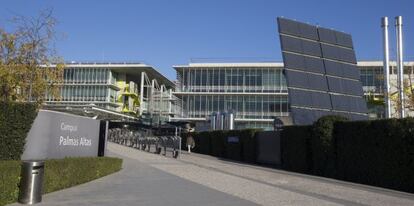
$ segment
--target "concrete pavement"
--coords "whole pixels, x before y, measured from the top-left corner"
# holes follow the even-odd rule
[[[44,195],[42,205],[150,205],[273,205],[410,205],[414,205],[414,195],[390,190],[338,181],[330,179],[298,174],[279,170],[224,161],[213,157],[196,154],[189,155],[185,154],[178,160],[111,143],[108,143],[108,149],[113,156],[124,158],[123,169],[118,173],[78,186]]]
[[[81,206],[85,205],[92,206],[133,206],[137,205],[150,206],[179,206],[188,205],[225,206],[237,205],[246,206],[255,206],[255,203],[218,191],[209,188],[178,177],[155,168],[145,163],[126,157],[121,154],[111,152],[110,156],[115,156],[123,159],[123,168],[120,172],[80,185],[70,188],[50,193],[43,196],[43,201],[35,205],[42,206]],[[171,158],[166,158],[158,157],[163,159],[164,164],[172,165],[181,163]],[[141,152],[146,155],[154,155],[145,152],[135,151],[139,156]],[[110,147],[124,147],[109,143]],[[130,150],[130,148],[125,147],[125,149]],[[16,206],[21,204],[15,203]]]

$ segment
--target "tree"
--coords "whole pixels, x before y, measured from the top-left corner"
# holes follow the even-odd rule
[[[384,90],[383,94],[376,96],[373,92],[369,92],[367,100],[370,105],[376,105],[386,107],[386,105],[384,97],[388,96],[391,102],[392,110],[392,117],[399,117],[399,110],[401,103],[399,97],[398,86],[397,82],[391,81],[390,82],[391,93],[387,94]],[[410,113],[414,112],[414,73],[413,68],[405,68],[404,71],[403,87],[404,97],[404,107],[406,112],[406,116],[410,116]],[[384,81],[384,74],[378,74],[375,78],[380,81]]]
[[[55,27],[57,22],[53,15],[51,8],[40,12],[37,17],[16,16],[12,20],[14,30],[10,32],[6,31],[4,28],[0,28],[0,101],[25,101],[42,103],[48,94],[58,98],[60,85],[63,79],[63,60],[57,56],[53,44],[56,39]]]
[[[414,68],[409,68],[411,69],[406,69],[408,70],[404,73],[408,73],[408,79],[405,79],[404,82],[404,92],[406,97],[405,98],[405,107],[410,111],[414,111],[414,92],[413,77],[413,73],[412,69]]]

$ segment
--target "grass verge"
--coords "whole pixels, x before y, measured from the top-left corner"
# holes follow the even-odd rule
[[[122,160],[118,158],[106,157],[84,157],[80,158],[69,158],[54,160],[47,160],[45,163],[45,173],[43,191],[47,193],[67,188],[93,180],[110,174],[119,171],[122,166]],[[21,162],[16,160],[8,160],[4,161],[0,161],[0,206],[15,202],[17,201],[19,189]]]

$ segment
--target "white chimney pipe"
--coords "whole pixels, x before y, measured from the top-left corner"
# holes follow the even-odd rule
[[[389,68],[389,48],[388,27],[388,17],[383,17],[381,23],[382,21],[381,26],[383,29],[383,42],[384,56],[383,63],[384,83],[384,98],[386,106],[385,109],[385,118],[391,118],[391,102],[389,97],[390,93],[390,86],[389,81],[390,77]]]
[[[404,88],[403,83],[404,85],[403,66],[403,51],[402,22],[402,16],[396,16],[395,19],[396,32],[397,40],[397,58],[398,78],[399,102],[400,104],[399,107],[400,113],[400,117],[403,118],[405,117],[404,104],[405,104],[404,97]]]

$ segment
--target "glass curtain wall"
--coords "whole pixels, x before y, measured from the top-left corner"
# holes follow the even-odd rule
[[[170,94],[168,90],[167,91],[160,92],[162,91],[153,91],[152,96],[151,106],[152,108],[152,112],[159,113],[169,113]]]
[[[236,118],[253,119],[271,119],[275,116],[288,116],[288,100],[287,96],[259,95],[250,96],[232,95],[187,95],[182,97],[183,110],[185,111],[184,116],[191,118],[204,118],[213,112],[224,111],[236,111]]]
[[[364,92],[366,92],[383,93],[384,85],[384,80],[383,67],[377,67],[360,67],[360,71],[361,81],[363,86]],[[404,71],[405,79],[409,79],[409,75],[413,76],[414,68],[409,66],[404,66]],[[390,74],[394,76],[397,75],[397,68],[394,66],[390,66]],[[391,87],[397,87],[396,83],[395,81],[395,85],[391,84]]]
[[[286,82],[281,68],[188,68],[178,71],[178,79],[180,83],[180,90],[184,92],[270,92],[283,93],[287,92]]]
[[[383,67],[379,66],[374,67],[361,67],[360,70],[361,80],[364,92],[367,94],[366,97],[367,101],[370,98],[369,93],[374,94],[378,94],[382,95],[384,91],[384,78]],[[385,105],[373,104],[368,102],[367,106],[369,111],[370,117],[375,119],[378,118],[385,118]],[[396,66],[390,66],[391,81],[391,88],[397,88],[396,76],[398,72]],[[410,75],[412,78],[414,67],[404,66],[404,77],[405,81],[410,79]]]
[[[109,79],[110,71],[110,69],[104,68],[68,68],[64,69],[64,84],[107,84]]]
[[[360,69],[360,77],[364,92],[382,93],[383,91],[384,82],[383,77],[384,79],[383,68],[381,67],[363,67],[361,68]]]
[[[51,95],[48,95],[47,101],[86,101],[84,102],[93,101],[109,101],[115,103],[116,101],[116,95],[117,91],[109,87],[108,84],[116,81],[115,75],[111,75],[110,69],[104,68],[64,68],[64,78],[63,85],[60,90],[61,95],[60,99],[53,99]],[[109,95],[109,100],[106,99]]]
[[[105,86],[92,86],[82,85],[80,86],[63,86],[61,89],[61,101],[106,101],[108,90],[111,94],[111,101],[115,103],[115,98],[113,94],[115,91]]]
[[[265,122],[238,122],[235,124],[236,128],[236,129],[240,129],[255,128],[261,128],[265,130],[273,130],[273,123]]]

